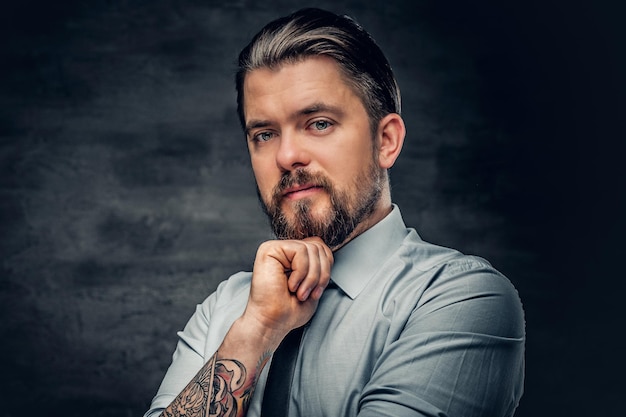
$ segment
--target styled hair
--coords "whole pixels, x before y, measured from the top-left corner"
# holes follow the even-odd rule
[[[236,74],[237,109],[241,124],[245,128],[244,102],[243,85],[247,74],[255,69],[266,68],[274,69],[285,63],[292,64],[313,56],[325,55],[332,58],[337,62],[345,80],[361,100],[368,114],[371,128],[374,132],[381,119],[389,113],[400,113],[401,109],[400,91],[388,60],[374,40],[363,28],[350,17],[315,8],[306,8],[295,12],[288,16],[277,19],[267,24],[240,53],[238,61],[238,70]]]

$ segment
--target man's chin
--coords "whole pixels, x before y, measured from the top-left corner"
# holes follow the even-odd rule
[[[281,211],[286,218],[292,221],[297,221],[300,217],[305,215],[314,221],[317,221],[329,216],[332,209],[329,199],[325,198],[301,198],[303,199],[294,200],[284,199],[281,203]]]
[[[331,221],[331,209],[328,207],[311,207],[311,205],[303,206],[304,202],[300,201],[297,206],[288,205],[282,209],[282,216],[284,221],[291,233],[294,237],[300,239],[308,237],[317,236],[322,233],[322,229],[328,226]]]

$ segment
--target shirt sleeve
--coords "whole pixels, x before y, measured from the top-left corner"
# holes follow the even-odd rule
[[[219,347],[234,320],[243,314],[247,301],[251,277],[251,273],[241,272],[232,276],[227,280],[220,283],[215,291],[200,304],[182,331],[178,333],[178,342],[169,367],[156,395],[152,401],[150,408],[143,417],[154,417],[159,415],[182,391]]]
[[[407,320],[399,337],[387,347],[375,365],[371,379],[365,388],[360,402],[359,417],[382,416],[402,417],[407,416],[487,417],[512,416],[523,391],[525,330],[522,306],[516,290],[506,278],[478,258],[468,257],[441,267],[434,272],[423,295]]]
[[[209,314],[212,305],[215,301],[215,293],[198,306],[182,332],[178,332],[179,339],[169,367],[156,395],[152,401],[150,408],[143,417],[156,417],[171,403],[191,380],[205,363],[204,351],[209,322]]]

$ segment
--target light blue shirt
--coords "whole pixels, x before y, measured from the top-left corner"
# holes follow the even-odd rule
[[[305,331],[294,375],[290,412],[291,416],[311,417],[384,416],[478,416],[493,417],[513,415],[523,391],[525,333],[523,311],[517,292],[510,282],[483,259],[424,242],[413,229],[406,229],[398,207],[394,206],[392,213],[335,253],[331,284],[322,297],[314,317]],[[241,272],[224,282],[199,306],[182,332],[170,367],[146,416],[156,416],[177,396],[209,358],[215,353],[233,322],[243,313],[248,298],[251,274]],[[267,365],[261,375],[247,415],[258,417],[268,369]]]

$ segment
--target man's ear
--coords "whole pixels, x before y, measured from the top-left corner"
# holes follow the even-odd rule
[[[378,146],[378,158],[379,166],[384,169],[388,169],[393,166],[402,148],[406,131],[404,122],[401,116],[396,113],[390,113],[380,120],[377,134]]]

